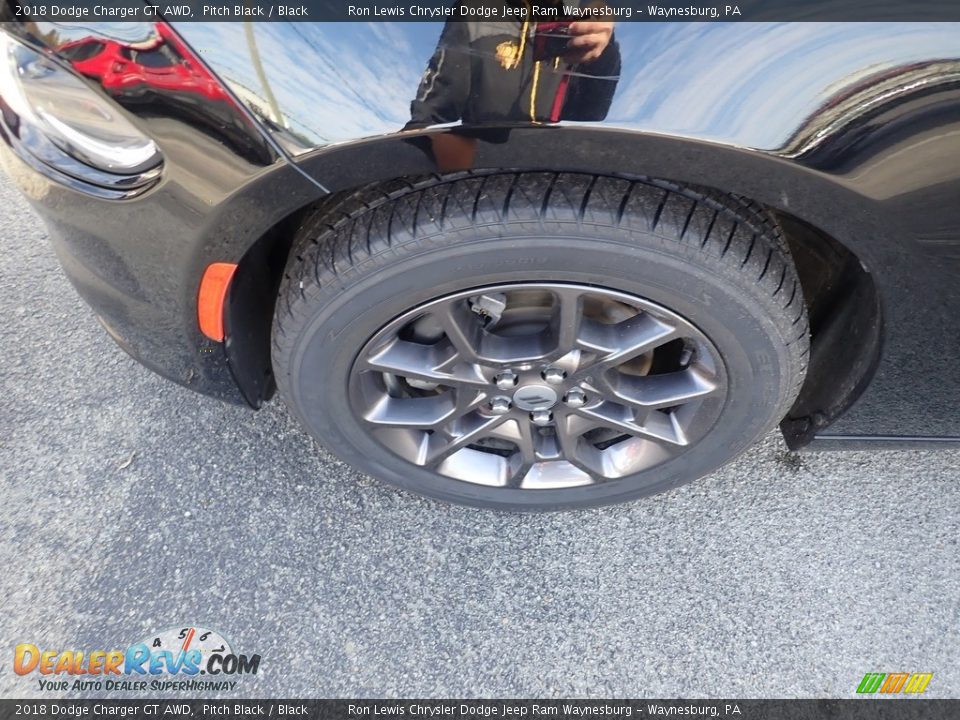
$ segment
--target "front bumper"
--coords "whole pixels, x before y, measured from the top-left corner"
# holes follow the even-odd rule
[[[192,389],[237,404],[244,400],[230,372],[224,345],[207,339],[197,328],[196,291],[204,268],[212,261],[239,262],[247,248],[276,221],[309,200],[316,188],[285,162],[266,168],[231,192],[202,181],[195,171],[185,178],[183,168],[168,167],[158,186],[137,198],[121,201],[100,199],[57,182],[26,164],[7,143],[0,142],[0,164],[44,220],[53,246],[68,278],[114,339],[135,359],[162,375]],[[196,150],[197,164],[209,164],[214,147]]]
[[[245,401],[229,364],[229,343],[216,343],[199,332],[196,297],[204,269],[212,262],[239,263],[251,246],[281,220],[324,193],[280,154],[234,97],[165,23],[145,24],[145,40],[154,51],[162,46],[171,71],[160,76],[137,64],[126,36],[108,23],[93,23],[82,27],[48,22],[41,37],[28,24],[5,22],[1,30],[51,58],[98,93],[125,110],[127,119],[156,144],[163,158],[162,168],[132,192],[120,191],[56,172],[30,153],[20,137],[18,119],[7,105],[0,121],[0,163],[45,221],[52,244],[69,279],[115,340],[137,360],[162,375],[192,389],[235,403]]]

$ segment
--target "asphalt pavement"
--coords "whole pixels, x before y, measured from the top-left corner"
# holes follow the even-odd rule
[[[21,677],[12,672],[14,645],[30,642],[44,649],[119,649],[168,627],[195,626],[218,630],[237,652],[262,656],[258,674],[244,676],[226,697],[502,696],[727,697],[852,696],[865,672],[933,672],[928,697],[960,697],[960,453],[951,450],[790,454],[775,434],[722,471],[684,488],[624,506],[567,514],[515,515],[447,506],[385,486],[340,463],[303,433],[277,400],[258,413],[209,400],[154,376],[114,346],[60,271],[42,223],[0,175],[0,613],[0,697],[67,697],[40,689],[36,673]]]

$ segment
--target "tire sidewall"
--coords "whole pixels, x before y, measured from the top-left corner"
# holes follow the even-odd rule
[[[530,235],[526,229],[502,225],[495,238],[481,228],[449,238],[421,238],[354,265],[311,296],[284,331],[295,339],[273,360],[281,392],[309,431],[342,459],[369,474],[418,493],[477,506],[533,510],[596,506],[660,492],[704,475],[739,454],[775,422],[795,379],[783,317],[776,314],[776,303],[758,287],[752,286],[731,266],[700,251],[649,233],[629,232],[629,237],[603,239],[588,228],[549,237]],[[401,460],[374,439],[353,415],[348,394],[349,373],[360,349],[385,323],[417,306],[455,292],[493,284],[536,281],[592,285],[631,294],[657,303],[684,317],[709,338],[723,359],[728,383],[727,400],[713,429],[698,443],[673,460],[622,479],[567,489],[538,491],[491,488],[442,477]]]

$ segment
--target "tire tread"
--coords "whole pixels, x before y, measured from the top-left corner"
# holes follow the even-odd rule
[[[774,217],[756,202],[708,188],[683,186],[661,180],[559,172],[465,172],[442,176],[434,175],[363,187],[322,204],[300,225],[281,287],[272,340],[274,367],[289,353],[316,298],[331,287],[341,286],[368,264],[410,242],[426,250],[476,226],[534,225],[548,232],[559,224],[575,222],[580,230],[586,225],[617,228],[630,237],[634,232],[650,232],[660,244],[683,246],[706,266],[735,277],[755,291],[777,317],[793,366],[793,386],[784,392],[777,410],[785,414],[804,380],[809,353],[809,327],[804,299],[786,240]],[[283,372],[275,373],[282,393],[288,380]]]

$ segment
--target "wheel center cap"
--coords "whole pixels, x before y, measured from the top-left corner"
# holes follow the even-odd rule
[[[528,385],[518,388],[514,394],[513,399],[514,404],[519,408],[526,411],[543,410],[550,409],[557,403],[558,397],[557,392],[551,387],[544,385]]]

